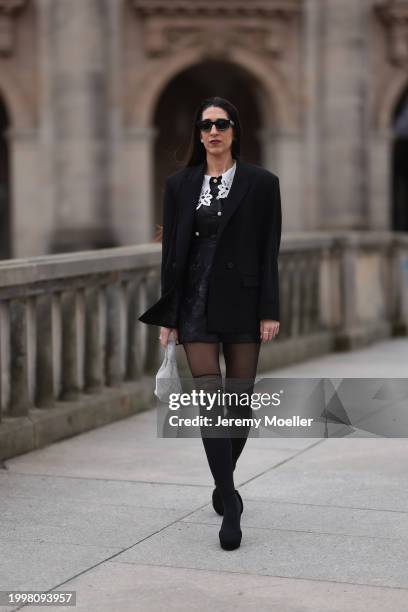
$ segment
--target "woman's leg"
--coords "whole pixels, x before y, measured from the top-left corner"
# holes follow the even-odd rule
[[[221,437],[223,429],[204,426],[200,427],[202,440],[211,472],[215,483],[223,498],[234,493],[235,489],[233,477],[233,468],[231,444],[228,428],[224,429],[225,437]],[[191,373],[195,380],[195,388],[210,393],[223,392],[222,377],[219,362],[219,343],[195,342],[187,342],[183,344]],[[219,415],[223,416],[222,403],[215,402],[211,410],[206,409],[207,404],[200,404],[200,415],[211,417],[214,423]]]
[[[223,343],[223,350],[226,366],[225,393],[237,393],[237,401],[232,401],[230,405],[227,398],[226,401],[227,410],[226,415],[229,418],[250,418],[252,414],[250,402],[244,403],[245,396],[250,396],[253,391],[257,367],[260,348],[260,343]],[[232,457],[233,469],[235,469],[237,461],[245,445],[250,430],[250,426],[242,425],[243,426],[235,425],[230,429],[232,452]]]

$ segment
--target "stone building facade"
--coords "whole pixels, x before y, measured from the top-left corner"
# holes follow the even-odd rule
[[[190,134],[192,116],[197,103],[208,95],[220,95],[233,101],[240,111],[243,128],[243,158],[272,170],[281,178],[284,232],[347,229],[408,231],[408,0],[123,0],[0,0],[0,258],[27,257],[42,254],[150,242],[161,219],[163,178],[181,166]]]

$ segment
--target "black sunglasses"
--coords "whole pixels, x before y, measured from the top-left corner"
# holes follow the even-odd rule
[[[214,124],[216,126],[217,130],[222,131],[226,131],[229,127],[234,125],[234,121],[230,119],[219,118],[212,122],[210,119],[201,120],[197,122],[197,125],[200,130],[204,132],[209,132]]]

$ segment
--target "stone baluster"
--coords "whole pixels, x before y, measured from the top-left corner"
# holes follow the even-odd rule
[[[58,384],[61,371],[61,355],[60,357],[61,336],[60,295],[52,293],[38,296],[36,303],[37,325],[37,334],[36,338],[37,344],[36,378],[36,405],[39,407],[49,407],[53,405],[57,396],[59,391]]]
[[[149,325],[146,334],[146,344],[145,367],[145,372],[156,372],[160,364],[162,354],[160,341],[159,338],[160,327]],[[151,304],[159,299],[160,291],[160,284],[155,276],[154,278],[145,278],[145,289],[146,301]]]
[[[300,276],[301,272],[300,263],[300,257],[296,253],[291,260],[288,269],[291,279],[291,319],[290,336],[294,337],[299,335],[300,326],[301,290]]]
[[[27,300],[18,298],[10,301],[10,363],[11,381],[10,408],[9,412],[10,416],[20,416],[27,415],[29,408],[33,405],[29,380],[31,370],[29,361],[33,359],[31,337],[32,333],[31,300]]]
[[[351,240],[343,242],[341,257],[341,274],[340,279],[341,287],[340,294],[342,319],[340,331],[336,339],[336,349],[343,350],[351,349],[353,345],[353,337],[357,330],[357,309],[356,298],[357,294],[356,277],[356,271],[358,252],[356,244]]]
[[[313,333],[318,330],[316,319],[317,319],[317,307],[318,285],[319,263],[318,256],[312,251],[308,253],[307,264],[307,307],[307,315],[304,333]]]
[[[85,362],[85,384],[87,392],[97,392],[105,385],[106,338],[107,317],[106,306],[106,297],[104,289],[100,286],[90,287],[86,292],[86,327],[85,350],[86,357]]]
[[[299,331],[300,335],[304,335],[307,327],[307,321],[309,316],[308,301],[308,253],[303,253],[298,263],[299,267],[299,271],[298,280],[300,288],[298,317],[299,319]]]
[[[130,282],[128,286],[128,341],[127,364],[126,378],[130,380],[135,380],[143,375],[142,343],[141,324],[138,320],[138,313],[142,312],[141,307],[141,287],[142,277],[138,276],[134,282]]]
[[[315,332],[319,332],[321,328],[319,305],[320,287],[320,269],[321,263],[322,251],[320,251],[315,255],[313,256],[312,261],[313,276],[312,277],[312,311],[311,315],[312,319],[311,331]]]
[[[106,366],[106,376],[108,386],[114,386],[119,384],[124,380],[125,372],[125,360],[127,340],[126,304],[127,302],[126,293],[126,289],[122,283],[113,283],[106,288],[107,310],[107,343]]]
[[[302,335],[307,334],[310,329],[311,313],[311,294],[312,278],[311,259],[310,252],[306,252],[304,255],[302,267],[303,295],[301,302],[302,306],[302,316],[301,331]]]
[[[83,388],[84,380],[84,325],[85,321],[84,312],[84,299],[83,290],[72,290],[63,292],[62,299],[62,328],[63,332],[62,337],[62,398],[68,400],[72,400],[77,398]]]
[[[279,293],[280,301],[280,324],[279,333],[276,339],[277,341],[289,337],[290,321],[291,292],[289,268],[288,261],[289,257],[287,255],[283,258],[281,257],[279,269],[280,271],[279,275],[280,281]]]
[[[10,384],[10,327],[9,304],[7,301],[0,301],[0,422],[1,420],[2,414],[6,414],[10,405],[10,395],[11,391]]]

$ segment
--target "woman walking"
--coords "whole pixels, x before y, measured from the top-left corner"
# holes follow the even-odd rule
[[[236,392],[238,400],[227,408],[226,416],[231,419],[252,416],[251,406],[239,401],[240,397],[249,396],[253,389],[261,343],[271,341],[279,332],[279,293],[278,260],[281,236],[281,205],[279,178],[268,170],[240,159],[240,120],[236,107],[224,98],[214,97],[203,100],[195,114],[187,165],[166,179],[164,202],[162,237],[161,299],[138,318],[143,322],[160,326],[160,343],[166,347],[170,334],[184,348],[191,373],[198,385],[207,392],[223,391],[219,357],[221,342],[226,366],[225,393]],[[219,536],[221,547],[231,550],[241,546],[240,516],[243,510],[242,499],[234,484],[234,471],[249,434],[250,426],[229,427],[224,438],[210,431],[211,427],[201,427],[202,441],[215,485],[212,497],[213,507],[223,518]],[[212,412],[213,422],[224,415],[220,405]],[[200,414],[209,416],[205,406],[200,406]]]

